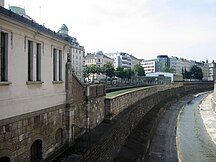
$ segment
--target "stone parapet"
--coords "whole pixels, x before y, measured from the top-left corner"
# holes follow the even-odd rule
[[[156,93],[170,89],[181,87],[183,86],[179,84],[170,84],[168,85],[162,85],[146,87],[141,88],[129,91],[112,97],[106,97],[105,100],[105,114],[108,116],[112,115],[113,116],[117,115],[118,114],[128,107],[137,102],[147,97]]]

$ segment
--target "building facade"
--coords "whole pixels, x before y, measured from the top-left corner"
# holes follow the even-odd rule
[[[117,52],[115,53],[105,53],[105,55],[106,55],[111,58],[112,58],[114,62],[113,61],[114,68],[120,67],[124,68],[128,68],[133,69],[134,67],[134,65],[139,64],[140,64],[140,60],[135,57],[134,56],[124,52]]]
[[[208,80],[212,81],[215,80],[216,80],[216,64],[213,60],[212,63],[209,63],[209,76]]]
[[[79,45],[79,44],[76,38],[72,37],[68,35],[68,31],[69,31],[66,25],[64,24],[63,24],[60,29],[58,33],[62,35],[70,44],[69,55],[74,72],[74,73],[81,82],[84,82],[83,72],[84,68],[84,60],[85,50],[83,46]]]
[[[50,30],[32,21],[9,10],[0,7],[0,44],[1,48],[0,55],[0,137],[0,161],[10,162],[23,161],[37,161],[45,159],[58,150],[68,141],[68,133],[66,130],[65,107],[66,101],[66,82],[65,78],[67,57],[69,53],[70,43],[63,37],[57,33]]]
[[[99,67],[103,67],[104,64],[111,63],[113,66],[113,59],[112,59],[104,54],[103,53],[102,51],[97,51],[99,52],[93,53],[94,54],[88,53],[85,57],[85,66],[91,65],[94,64],[98,66]],[[94,80],[95,79],[98,81],[105,78],[106,76],[107,75],[99,74],[95,74],[94,76]],[[89,77],[89,81],[92,81],[93,77],[91,74]]]
[[[157,59],[153,59],[149,60],[142,60],[141,63],[141,67],[142,65],[146,74],[149,73],[151,73],[156,72],[156,68],[157,64],[155,63],[157,63]]]

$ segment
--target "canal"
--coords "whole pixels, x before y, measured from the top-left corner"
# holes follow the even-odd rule
[[[199,105],[204,98],[209,94],[200,94],[202,95],[197,95],[193,100],[184,105],[178,117],[177,128],[177,139],[178,153],[180,161],[185,162],[216,162],[216,146],[212,140],[207,132],[200,114],[199,109]]]

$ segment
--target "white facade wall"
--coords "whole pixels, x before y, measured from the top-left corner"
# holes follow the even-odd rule
[[[141,65],[141,67],[142,65],[144,69],[146,74],[148,73],[152,73],[156,71],[156,60],[142,60]]]
[[[32,29],[32,28],[2,16],[0,18],[0,31],[8,33],[8,81],[6,84],[0,81],[0,120],[3,119],[23,114],[28,113],[53,106],[59,105],[65,103],[66,96],[65,89],[65,64],[67,60],[67,54],[69,51],[68,47],[67,42],[56,39],[48,35]],[[41,45],[41,82],[28,82],[28,40],[42,44]],[[54,48],[62,50],[62,81],[53,82],[53,50]],[[36,56],[34,55],[33,59],[35,60]]]
[[[75,74],[78,78],[79,80],[83,82],[84,80],[83,76],[84,60],[84,55],[85,53],[84,48],[80,47],[76,47],[75,45],[72,45],[71,52],[71,63]]]

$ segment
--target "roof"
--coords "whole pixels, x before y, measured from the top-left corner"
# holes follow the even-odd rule
[[[30,20],[13,12],[10,10],[8,10],[0,6],[0,15],[2,15],[14,21],[16,21],[20,23],[33,29],[48,35],[57,39],[60,40],[68,42],[66,39],[66,37],[64,37],[61,35],[39,24],[32,20]]]

